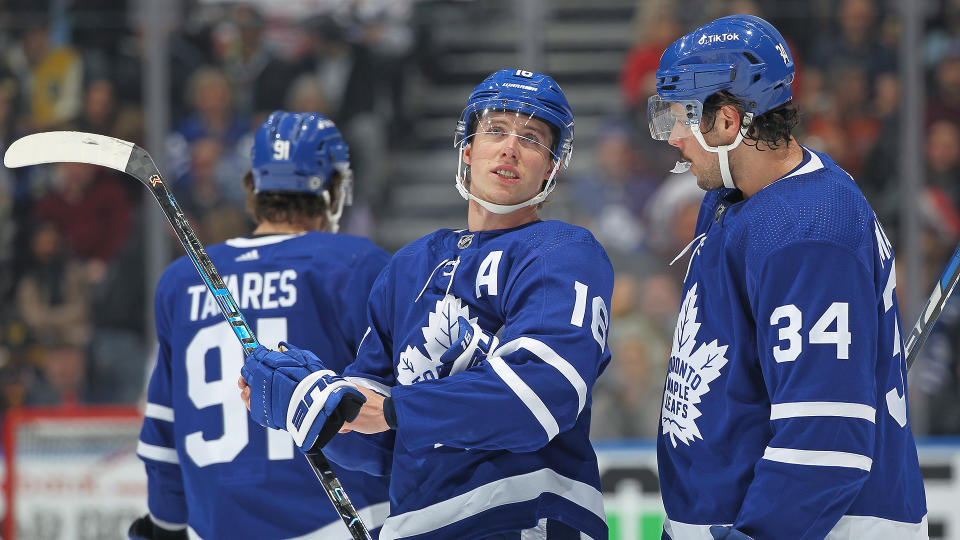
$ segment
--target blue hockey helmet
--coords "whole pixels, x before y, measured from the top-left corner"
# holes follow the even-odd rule
[[[692,104],[685,109],[688,119],[692,113],[697,124],[703,105],[710,96],[725,89],[742,101],[747,113],[758,116],[791,100],[795,66],[787,44],[778,30],[765,20],[752,15],[730,15],[706,24],[680,38],[664,51],[656,75],[657,96],[651,98],[650,111],[654,115],[665,107],[655,108],[655,104],[666,102]],[[666,139],[672,126],[654,125],[651,115],[651,134],[657,139]]]
[[[349,148],[334,123],[322,114],[279,111],[270,114],[256,133],[252,150],[252,171],[255,193],[271,191],[282,192],[309,193],[324,198],[328,204],[327,216],[334,232],[344,204],[351,204],[352,190],[352,176],[349,160]],[[341,176],[337,208],[330,208],[330,189],[337,173]]]
[[[472,91],[456,126],[454,146],[460,150],[461,163],[458,167],[456,182],[458,190],[465,199],[473,199],[492,212],[505,213],[543,201],[555,186],[555,177],[559,169],[568,166],[572,154],[574,133],[574,115],[563,91],[553,78],[547,75],[519,69],[502,69],[490,75]],[[477,131],[485,132],[484,119],[491,112],[516,112],[514,126],[521,126],[532,120],[538,120],[546,124],[551,130],[552,138],[551,142],[528,139],[520,133],[515,133],[518,137],[543,146],[549,151],[554,166],[542,191],[530,200],[516,205],[502,206],[478,199],[470,194],[465,185],[466,172],[462,162],[463,150]]]
[[[727,153],[738,146],[753,118],[791,101],[795,67],[792,57],[783,37],[770,23],[756,16],[740,14],[719,18],[681,37],[664,51],[656,75],[657,93],[648,99],[648,119],[651,136],[659,141],[693,135],[705,150],[719,154],[724,186],[732,188],[734,184],[727,162]],[[710,95],[726,90],[742,102],[745,112],[740,133],[732,144],[714,147],[707,145],[699,128],[704,105]],[[683,172],[689,169],[689,163],[679,162],[672,172]]]
[[[255,192],[268,191],[303,192],[321,196],[322,192],[330,188],[334,175],[349,168],[349,149],[334,123],[322,114],[273,111],[256,132],[252,153],[252,168]]]

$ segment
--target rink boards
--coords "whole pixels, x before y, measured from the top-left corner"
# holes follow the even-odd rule
[[[17,461],[16,519],[18,539],[94,539],[125,538],[125,531],[131,521],[146,511],[146,480],[142,465],[131,449],[105,459],[69,453],[45,452],[22,457]],[[597,443],[607,515],[611,530],[611,540],[659,540],[664,510],[660,500],[654,446],[649,443]],[[956,503],[960,497],[960,440],[921,442],[919,451],[926,487],[931,539],[960,540],[960,512]]]

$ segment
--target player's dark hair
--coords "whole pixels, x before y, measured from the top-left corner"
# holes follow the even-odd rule
[[[246,207],[258,224],[264,221],[279,223],[298,223],[315,219],[319,217],[324,217],[328,206],[322,197],[307,192],[290,192],[268,191],[254,194],[254,181],[252,172],[248,171],[243,178],[243,185],[247,192]],[[331,196],[331,205],[337,206],[340,189],[341,175],[335,174],[329,192]]]
[[[792,132],[799,122],[799,114],[798,107],[790,101],[754,118],[744,137],[744,143],[764,150],[757,145],[762,142],[767,148],[776,149],[782,143],[789,145]],[[731,105],[737,108],[742,120],[745,109],[742,100],[725,90],[710,96],[703,105],[701,130],[706,133],[713,129],[713,124],[716,119],[716,114],[723,106]]]

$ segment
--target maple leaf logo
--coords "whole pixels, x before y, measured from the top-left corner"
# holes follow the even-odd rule
[[[428,324],[422,328],[426,355],[417,347],[410,345],[401,353],[397,369],[397,379],[400,384],[409,385],[425,380],[438,379],[438,368],[442,365],[439,358],[460,337],[459,317],[463,316],[472,324],[477,322],[477,317],[470,318],[469,308],[456,296],[448,294],[436,302],[435,310],[428,315]]]
[[[697,284],[695,283],[685,295],[681,308],[672,345],[662,407],[662,434],[669,435],[674,448],[679,441],[689,445],[696,438],[703,439],[695,420],[702,415],[697,406],[710,389],[709,383],[719,377],[721,368],[729,362],[725,357],[728,345],[719,346],[718,340],[696,346],[696,338],[701,325],[697,320]]]

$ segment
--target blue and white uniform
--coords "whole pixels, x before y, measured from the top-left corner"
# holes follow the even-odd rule
[[[666,513],[665,536],[674,539],[710,539],[709,525],[728,524],[756,539],[927,539],[925,496],[907,410],[906,377],[893,250],[875,215],[850,176],[825,155],[805,149],[803,161],[797,168],[744,201],[737,190],[724,188],[707,193],[701,207],[666,379],[658,440],[660,482]]]
[[[138,454],[146,464],[149,481],[149,508],[153,521],[166,528],[181,528],[187,524],[190,537],[279,539],[284,538],[350,538],[350,535],[288,433],[264,428],[250,420],[236,385],[245,353],[189,259],[182,257],[168,268],[158,284],[155,305],[159,353],[150,384]],[[208,252],[261,344],[275,348],[280,340],[313,350],[335,369],[342,370],[356,350],[366,326],[365,305],[370,287],[390,256],[366,239],[316,232],[295,235],[277,235],[237,238],[208,248]],[[333,467],[368,528],[380,527],[388,512],[387,491],[388,479]]]
[[[587,230],[558,221],[536,221],[512,229],[487,231],[439,230],[400,249],[374,285],[368,304],[369,328],[355,360],[344,373],[348,380],[391,396],[397,419],[390,491],[391,515],[384,524],[380,538],[482,538],[494,534],[535,528],[545,520],[558,521],[592,539],[608,538],[596,456],[588,438],[592,386],[611,358],[607,342],[613,270],[604,250]],[[481,364],[441,379],[439,358],[460,335],[459,316],[466,319],[500,342]],[[323,449],[328,458],[348,466],[357,453],[341,452],[339,435]]]

